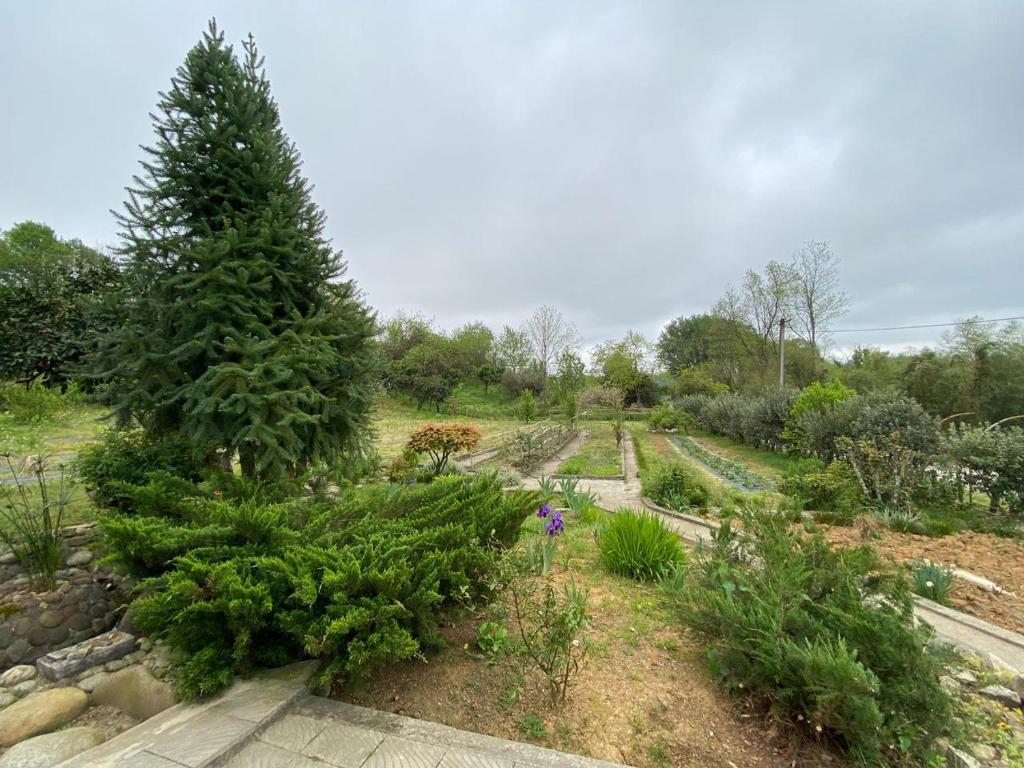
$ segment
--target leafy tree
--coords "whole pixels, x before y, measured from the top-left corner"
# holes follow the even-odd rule
[[[947,451],[954,462],[960,467],[968,482],[982,490],[990,499],[990,511],[994,514],[1000,510],[1002,502],[1006,501],[1010,514],[1018,516],[1024,514],[1024,429],[1010,426],[989,429],[981,428],[966,429],[956,432],[947,439]]]
[[[557,393],[560,400],[577,395],[584,386],[586,381],[585,365],[581,357],[571,350],[564,350],[559,357],[555,384]]]
[[[476,373],[477,377],[484,386],[485,393],[488,392],[490,387],[501,382],[504,371],[502,367],[494,363],[486,363],[478,368]]]
[[[296,473],[313,461],[363,449],[368,428],[376,361],[372,346],[374,321],[351,280],[341,280],[345,266],[324,235],[325,215],[312,201],[309,184],[300,174],[300,156],[284,132],[254,41],[249,37],[240,60],[212,21],[207,34],[189,53],[159,101],[153,123],[156,136],[119,220],[132,283],[133,298],[125,327],[111,337],[105,359],[118,412],[137,418],[150,433],[181,432],[196,446],[239,457],[243,475],[265,477]]]
[[[35,222],[23,222],[0,234],[0,315],[4,320],[0,325],[0,378],[14,379],[27,384],[39,379],[48,386],[64,386],[70,378],[81,370],[95,350],[97,337],[119,325],[123,281],[121,272],[111,258],[83,245],[79,240],[59,240],[51,228]]]
[[[454,332],[451,337],[450,342],[454,358],[466,379],[477,376],[480,369],[491,361],[494,343],[494,333],[480,322],[466,324]]]
[[[866,347],[859,347],[854,349],[849,361],[836,364],[835,375],[841,381],[861,394],[899,387],[904,364],[902,360],[887,351]]]
[[[479,427],[472,424],[453,423],[443,424],[428,423],[418,428],[411,434],[406,446],[407,451],[415,454],[427,453],[432,461],[434,474],[437,475],[444,471],[451,456],[457,452],[471,450],[482,440],[483,435]]]
[[[403,313],[399,313],[384,322],[378,332],[379,343],[382,356],[385,361],[396,361],[402,359],[413,347],[433,342],[441,338],[439,334],[433,330],[430,321],[420,315],[407,315]]]
[[[715,380],[708,370],[707,364],[696,365],[684,367],[679,370],[674,386],[675,391],[679,396],[696,395],[713,395],[726,394],[729,390],[728,385]]]
[[[533,349],[529,337],[525,331],[516,329],[506,325],[494,343],[494,361],[497,365],[505,370],[515,373],[521,372],[527,368],[533,359]]]
[[[450,398],[451,394],[461,379],[461,372],[447,340],[443,339],[419,345],[413,348],[400,360],[391,365],[386,377],[387,382],[391,388],[405,394],[415,400],[418,409],[427,403],[433,403],[436,411],[440,411],[440,406]]]
[[[826,383],[815,382],[803,389],[793,402],[782,434],[783,440],[799,443],[803,434],[801,425],[804,417],[811,413],[834,410],[844,401],[855,395],[854,391],[837,380],[832,380]]]

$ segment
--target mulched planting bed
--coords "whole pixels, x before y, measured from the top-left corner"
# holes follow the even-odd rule
[[[915,534],[906,534],[882,528],[873,530],[869,541],[882,556],[901,564],[915,560],[929,560],[945,565],[958,567],[989,579],[1016,596],[995,593],[960,579],[956,579],[950,596],[951,606],[1002,627],[1024,634],[1024,543],[1018,540],[967,531],[941,537],[931,537]],[[844,546],[855,546],[863,542],[863,533],[856,527],[822,526],[829,541]]]

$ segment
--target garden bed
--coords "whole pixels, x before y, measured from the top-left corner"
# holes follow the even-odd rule
[[[753,471],[744,465],[713,452],[686,436],[673,436],[670,440],[692,459],[702,464],[712,473],[720,479],[738,489],[752,492],[770,490],[774,490],[774,482],[763,475]]]
[[[622,478],[624,473],[621,447],[616,443],[613,426],[609,423],[594,422],[586,427],[586,436],[579,452],[562,463],[558,469],[558,474],[563,475],[596,478]]]
[[[950,598],[952,607],[1004,628],[1024,634],[1024,544],[1019,540],[966,531],[940,537],[901,533],[883,528],[873,531],[870,542],[883,557],[899,563],[908,563],[915,560],[928,560],[944,565],[958,567],[989,579],[1014,595],[1000,594],[958,578],[954,580]],[[828,541],[843,546],[856,546],[864,542],[861,530],[856,527],[822,526]]]
[[[552,704],[542,675],[504,660],[492,664],[476,646],[477,630],[488,614],[458,616],[443,629],[448,648],[422,661],[403,662],[379,671],[359,689],[335,691],[335,696],[352,703],[450,725],[454,727],[637,766],[817,766],[842,762],[827,752],[766,724],[760,715],[736,702],[710,679],[703,648],[683,630],[666,605],[658,588],[609,575],[600,565],[592,528],[569,521],[553,571],[546,577],[561,585],[571,573],[579,587],[589,590],[592,625],[585,637],[593,645],[589,662],[565,704]],[[525,527],[532,531],[536,524],[532,519]]]

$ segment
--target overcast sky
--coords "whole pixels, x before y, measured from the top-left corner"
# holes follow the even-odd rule
[[[380,312],[419,311],[448,328],[477,318],[493,326],[520,322],[540,303],[559,307],[592,343],[635,329],[654,336],[671,317],[708,310],[727,284],[771,259],[785,259],[806,239],[829,240],[842,261],[842,280],[855,302],[839,326],[853,328],[940,322],[978,314],[995,317],[1024,314],[1024,2],[633,2],[250,2],[5,2],[0,3],[0,228],[31,218],[95,246],[116,243],[117,231],[108,209],[118,208],[152,130],[147,115],[212,14],[235,43],[252,31],[261,47],[285,128],[298,146],[336,246],[344,250],[351,273]],[[940,331],[836,335],[837,344],[919,345],[937,339]]]

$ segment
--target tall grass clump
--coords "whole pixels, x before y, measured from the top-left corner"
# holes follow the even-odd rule
[[[729,689],[763,704],[776,717],[816,738],[832,742],[860,765],[927,764],[935,757],[934,742],[951,724],[952,703],[938,681],[945,664],[930,648],[931,629],[913,623],[911,592],[902,572],[884,568],[872,548],[834,549],[817,531],[810,534],[793,529],[781,516],[742,513],[743,537],[725,523],[711,546],[697,555],[687,590],[673,590],[683,620],[708,643],[711,672]]]
[[[683,562],[684,554],[677,536],[654,514],[621,508],[600,530],[598,540],[602,561],[610,571],[639,580],[652,580],[660,578],[671,568]]]
[[[60,467],[55,489],[52,484],[45,458],[38,455],[25,460],[23,470],[31,479],[26,479],[12,461],[10,454],[4,454],[3,458],[11,478],[11,484],[0,487],[0,539],[15,555],[39,589],[49,590],[55,586],[55,575],[61,564],[63,539],[62,528],[64,513],[71,500],[71,489],[65,478],[64,469]]]
[[[912,590],[915,594],[943,605],[949,605],[949,594],[955,577],[951,568],[939,564],[923,561],[914,561],[911,565]]]

